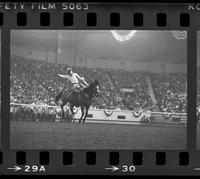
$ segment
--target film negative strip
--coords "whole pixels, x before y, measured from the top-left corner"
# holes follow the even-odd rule
[[[173,175],[200,175],[200,140],[199,136],[200,126],[200,95],[199,91],[200,83],[200,59],[199,55],[200,47],[200,29],[199,16],[200,4],[169,4],[95,3],[44,2],[39,3],[33,2],[4,2],[0,4],[1,78],[1,115],[0,166],[0,174],[18,174],[37,175],[41,174],[74,175]]]

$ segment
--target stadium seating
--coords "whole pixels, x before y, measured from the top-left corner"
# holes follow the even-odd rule
[[[141,72],[129,72],[121,70],[105,69],[98,68],[94,69],[90,69],[83,67],[72,66],[72,70],[83,76],[88,83],[92,82],[94,79],[98,79],[100,83],[100,88],[101,94],[95,101],[93,105],[94,108],[107,109],[128,109],[132,110],[136,108],[150,109],[152,112],[157,110],[167,112],[179,112],[183,113],[186,112],[186,93],[187,95],[186,82],[187,78],[186,74],[176,73],[165,74],[161,73],[154,73],[139,71]],[[11,60],[10,83],[11,81],[10,96],[11,103],[20,103],[29,104],[33,103],[42,104],[55,105],[54,102],[55,96],[62,90],[65,85],[70,88],[70,83],[66,80],[61,78],[56,74],[65,74],[65,71],[68,66],[65,64],[59,64],[49,63],[44,61],[25,59],[14,55]],[[146,80],[146,76],[149,76],[151,80],[158,104],[156,107],[151,98]],[[122,88],[129,88],[133,89],[133,93],[127,93],[120,90]]]

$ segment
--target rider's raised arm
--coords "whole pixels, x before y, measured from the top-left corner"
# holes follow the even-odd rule
[[[63,78],[67,78],[68,80],[68,75],[63,75],[59,74],[57,75]]]

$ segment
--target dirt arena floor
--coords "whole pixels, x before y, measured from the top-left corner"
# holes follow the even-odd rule
[[[11,148],[14,149],[82,149],[152,149],[156,150],[160,149],[169,150],[182,149],[186,149],[186,127],[162,126],[155,126],[153,125],[149,126],[114,124],[80,123],[71,123],[49,122],[27,122],[11,121]]]

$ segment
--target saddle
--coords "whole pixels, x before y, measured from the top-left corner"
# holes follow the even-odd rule
[[[73,92],[79,93],[82,97],[86,99],[89,98],[89,95],[84,92],[84,88],[85,89],[80,83],[80,87],[78,88],[76,88],[72,89],[72,93]]]
[[[78,95],[78,92],[81,96],[82,97],[86,99],[90,98],[88,97],[90,96],[86,93],[84,93],[83,89],[85,88],[81,87],[79,88],[74,88],[67,90],[69,89],[64,89],[58,94],[57,99],[58,101],[61,97],[62,98],[63,95],[68,96],[73,92],[77,93]]]

